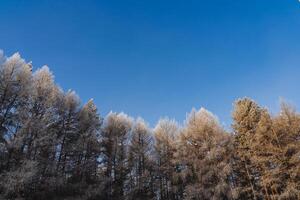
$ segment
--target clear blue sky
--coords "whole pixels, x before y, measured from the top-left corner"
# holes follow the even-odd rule
[[[278,111],[280,97],[284,97],[296,106],[300,108],[300,2],[296,0],[185,0],[178,1],[174,0],[104,0],[81,0],[50,1],[42,0],[0,0],[0,16],[1,20],[0,37],[0,47],[8,56],[17,51],[28,61],[32,60],[35,68],[47,64],[54,73],[57,83],[66,90],[70,88],[75,90],[84,102],[93,97],[103,117],[109,110],[123,111],[135,117],[140,115],[152,125],[162,116],[168,116],[182,122],[192,107],[204,107],[216,114],[225,125],[229,127],[232,107],[232,103],[239,97],[247,96],[270,108],[272,112]]]

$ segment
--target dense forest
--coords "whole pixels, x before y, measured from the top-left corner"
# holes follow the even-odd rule
[[[152,199],[163,200],[232,200],[236,199],[273,200],[293,200],[300,199],[300,115],[289,105],[282,103],[281,110],[278,115],[271,115],[268,110],[249,98],[238,99],[234,104],[232,114],[232,131],[227,131],[219,122],[216,116],[203,108],[191,111],[183,125],[167,118],[160,119],[153,129],[141,118],[135,119],[123,113],[110,112],[106,117],[100,116],[92,99],[83,105],[74,91],[65,92],[54,83],[53,75],[46,66],[34,71],[31,64],[22,59],[18,53],[7,57],[0,51],[0,199],[37,200],[148,200]]]

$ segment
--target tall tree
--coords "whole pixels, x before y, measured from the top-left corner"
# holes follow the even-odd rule
[[[149,199],[154,199],[154,183],[153,156],[152,158],[153,150],[153,137],[151,132],[144,120],[139,117],[135,122],[134,126],[133,126],[130,144],[129,153],[129,167],[130,171],[129,180],[130,185],[129,190],[128,199],[138,199],[142,200]]]
[[[102,160],[104,168],[104,174],[106,179],[104,195],[104,199],[124,199],[124,192],[125,184],[127,173],[127,147],[129,134],[131,130],[133,119],[123,113],[114,113],[110,112],[104,121],[104,126],[101,132],[101,151],[103,156]]]
[[[88,183],[95,183],[97,180],[97,172],[98,162],[97,160],[100,154],[100,144],[98,140],[99,133],[101,124],[101,120],[98,114],[97,108],[91,98],[83,107],[79,114],[79,132],[80,136],[78,139],[76,146],[76,156],[77,154],[76,162],[76,166],[77,172],[76,176],[78,176],[82,179]]]
[[[186,121],[186,124],[181,135],[177,152],[179,152],[177,156],[181,165],[181,174],[184,181],[185,191],[184,198],[196,200],[205,199],[231,199],[231,191],[229,181],[230,174],[231,172],[229,164],[230,157],[229,146],[230,138],[219,124],[217,118],[210,112],[202,108],[198,111],[194,110],[190,113]]]
[[[155,151],[157,170],[156,168],[157,174],[159,178],[158,183],[159,199],[163,200],[174,199],[179,199],[180,196],[177,188],[176,181],[176,176],[175,172],[176,166],[175,160],[176,146],[176,140],[178,136],[179,132],[179,126],[174,120],[170,120],[167,118],[160,120],[156,126],[154,130],[155,142]]]
[[[9,170],[10,166],[9,160],[11,160],[12,148],[11,140],[15,137],[18,130],[19,126],[18,110],[27,102],[29,95],[31,84],[31,64],[26,62],[22,59],[18,53],[15,54],[10,57],[6,58],[1,50],[0,52],[0,173],[4,170]]]
[[[135,120],[123,113],[109,113],[103,122],[92,99],[83,105],[74,91],[65,92],[56,85],[51,71],[45,66],[33,72],[31,64],[22,59],[18,53],[7,58],[0,50],[0,199],[34,200],[38,199],[53,200],[69,200],[73,199],[90,200],[130,200],[137,199],[178,200],[182,199],[193,200],[217,200],[250,199],[283,200],[300,199],[300,114],[288,104],[283,103],[279,115],[273,115],[249,98],[238,99],[235,103],[233,113],[233,134],[228,134],[220,124],[216,116],[204,109],[194,110],[189,114],[182,128],[176,122],[167,118],[161,119],[153,130],[140,118]]]
[[[280,149],[277,154],[275,165],[272,165],[272,178],[271,182],[272,186],[271,188],[274,192],[276,197],[281,200],[282,199],[286,200],[289,199],[300,199],[300,134],[300,115],[292,107],[287,104],[283,103],[281,107],[281,111],[279,115],[274,118],[274,130],[273,130],[276,135],[276,139],[279,144],[277,147]]]

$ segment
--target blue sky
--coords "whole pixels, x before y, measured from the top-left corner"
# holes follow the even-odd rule
[[[204,107],[216,114],[225,126],[229,128],[233,101],[237,98],[247,96],[268,107],[273,112],[278,112],[280,96],[299,108],[300,104],[300,2],[296,0],[199,0],[195,1],[157,0],[111,0],[59,1],[33,0],[29,1],[21,0],[0,1],[0,16],[1,20],[0,37],[0,47],[8,56],[17,51],[28,61],[32,60],[35,68],[47,64],[53,72],[57,83],[66,90],[70,88],[77,92],[84,102],[93,97],[103,117],[110,110],[123,111],[135,117],[140,115],[153,126],[161,116],[168,116],[181,122],[192,107]]]

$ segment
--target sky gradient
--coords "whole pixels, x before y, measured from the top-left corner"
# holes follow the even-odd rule
[[[168,116],[182,122],[192,107],[199,108],[204,107],[217,115],[224,126],[229,128],[231,121],[232,104],[237,98],[246,96],[252,98],[262,105],[268,107],[273,114],[278,111],[280,97],[285,99],[296,107],[300,109],[300,2],[296,0],[210,0],[184,1],[168,0],[134,1],[130,0],[80,1],[12,0],[8,1],[0,0],[0,16],[1,20],[0,39],[0,47],[8,56],[17,51],[28,61],[32,61],[35,69],[47,64],[55,76],[56,82],[65,90],[74,89],[84,102],[93,97],[102,117],[112,110],[118,112],[122,111],[134,117],[141,116],[153,126],[160,117]]]

